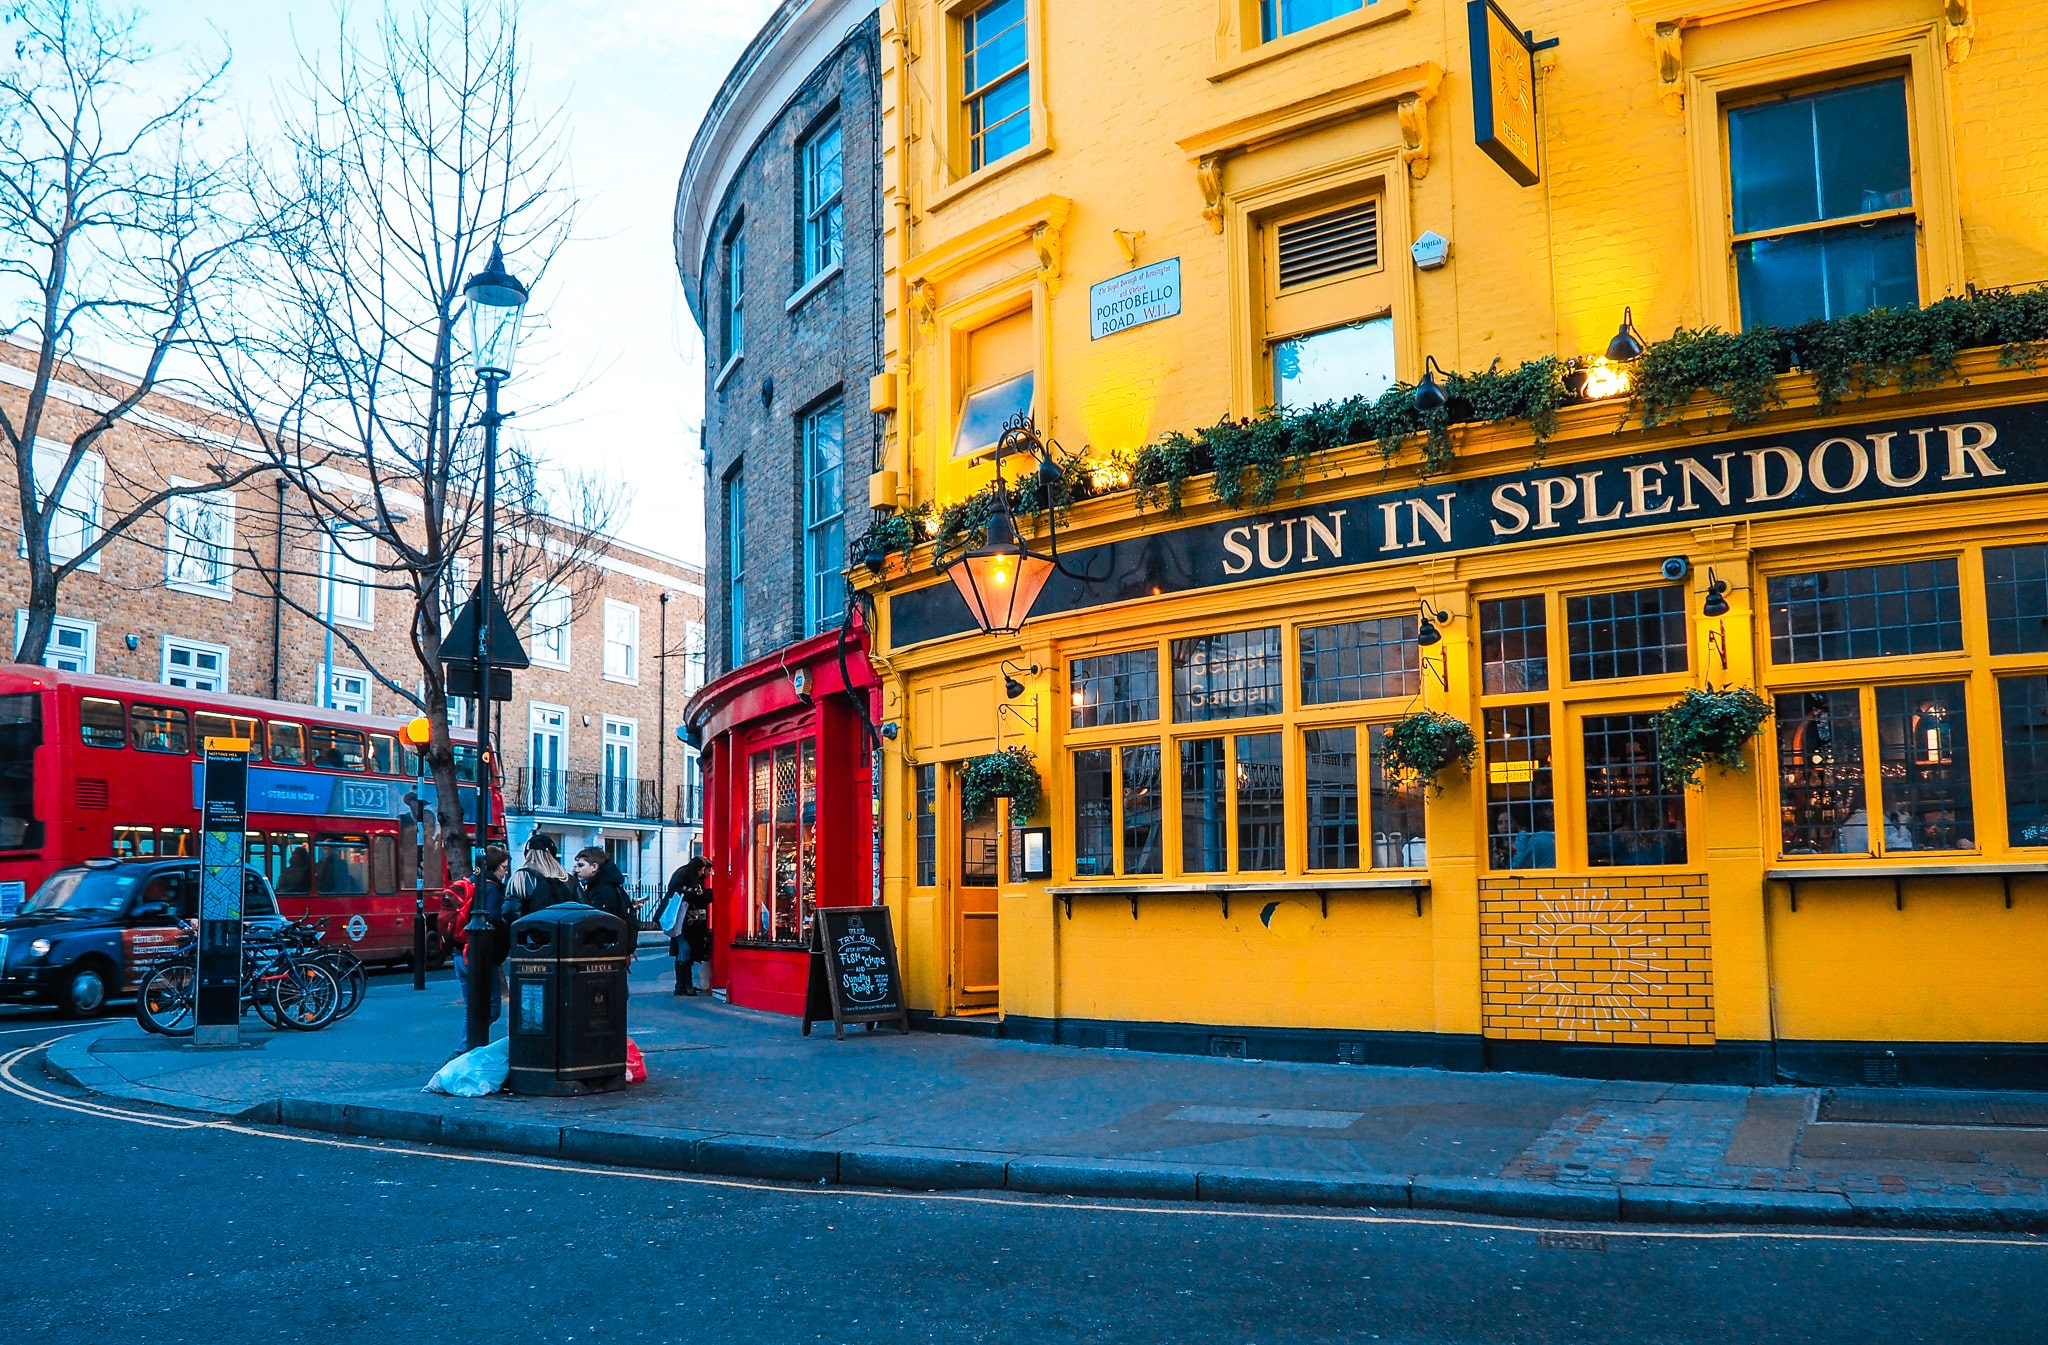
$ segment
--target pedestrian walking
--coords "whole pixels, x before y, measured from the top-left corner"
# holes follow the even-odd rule
[[[486,852],[481,877],[458,882],[459,900],[448,939],[455,949],[454,962],[466,1005],[471,974],[487,975],[490,982],[490,1022],[497,1023],[503,1007],[500,949],[496,945],[505,926],[503,915],[506,880],[510,871],[510,855],[503,847],[491,846]],[[477,902],[492,925],[492,933],[472,941],[468,930]]]
[[[574,894],[569,874],[559,862],[553,840],[544,834],[537,833],[525,843],[520,866],[506,883],[501,912],[507,925],[535,912],[573,899]]]
[[[668,904],[664,907],[665,930],[670,936],[671,953],[675,964],[675,995],[697,994],[692,978],[694,962],[710,960],[710,877],[711,867],[708,860],[700,856],[677,868],[670,878],[667,891]]]
[[[623,873],[602,847],[590,846],[578,851],[573,864],[578,900],[615,916],[625,923],[630,939],[637,938],[638,922],[637,911],[626,887]]]

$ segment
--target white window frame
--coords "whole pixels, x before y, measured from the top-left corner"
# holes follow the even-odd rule
[[[42,666],[63,670],[59,664],[53,662],[54,636],[60,631],[74,631],[83,636],[83,657],[79,668],[72,670],[88,676],[96,672],[97,622],[57,616],[53,618],[52,634],[53,638],[51,649],[47,649]],[[17,609],[15,616],[15,637],[12,652],[18,655],[25,633],[28,615],[25,609]]]
[[[533,595],[529,615],[529,658],[534,665],[564,670],[570,669],[572,655],[571,642],[573,618],[573,606],[569,592],[558,584],[533,584]],[[544,614],[551,612],[559,602],[561,618],[559,625],[542,626]],[[551,653],[549,634],[559,634],[559,650]]]
[[[165,502],[166,526],[165,558],[166,586],[172,590],[230,601],[234,598],[235,554],[235,496],[230,491],[211,491],[171,497]],[[204,542],[188,520],[207,513],[218,517],[218,531],[212,543],[219,551],[218,579],[210,583],[181,575],[180,559],[191,559],[191,544]],[[198,483],[173,477],[171,483],[176,488]]]
[[[225,646],[165,634],[161,640],[159,680],[165,686],[182,686],[195,690],[222,693],[230,691],[229,676],[230,649]],[[173,655],[176,651],[192,655],[211,655],[218,659],[217,686],[209,687],[196,686],[189,682],[181,683],[173,682]]]
[[[558,813],[566,808],[566,782],[569,769],[571,734],[571,714],[567,706],[530,699],[524,769],[528,772],[528,797],[533,811]],[[552,771],[557,778],[549,783],[544,801],[536,803],[534,797],[544,791],[534,789],[532,773],[540,767],[534,749],[535,739],[543,736],[556,739],[559,745],[559,757]],[[551,724],[542,721],[548,716],[559,716],[559,723]]]
[[[700,621],[686,621],[684,641],[684,694],[693,694],[705,685],[707,660],[707,628],[705,623]]]
[[[61,565],[76,557],[101,534],[104,481],[104,459],[98,452],[88,451],[83,454],[58,505],[59,514],[67,517],[51,520],[48,532],[52,564]],[[48,507],[48,490],[70,452],[69,446],[40,438],[35,441],[32,462],[32,475],[37,496]],[[97,572],[101,567],[102,551],[78,566],[79,571]],[[67,547],[60,544],[60,538],[75,535],[76,543]],[[20,539],[20,555],[27,556],[25,532]]]
[[[599,764],[600,812],[607,816],[632,817],[638,798],[628,798],[624,808],[609,808],[612,780],[621,781],[637,793],[639,736],[637,719],[620,716],[604,715],[602,719],[599,749]],[[626,749],[623,773],[612,773],[610,749],[616,741],[622,742]],[[615,741],[613,734],[615,728],[625,728],[625,734]]]
[[[607,598],[604,603],[604,643],[602,676],[604,680],[632,685],[639,685],[638,660],[640,641],[640,610],[636,605]],[[625,641],[615,639],[615,618],[630,626]],[[615,669],[614,650],[623,651],[617,662],[622,666]]]
[[[374,690],[374,681],[367,671],[342,665],[323,665],[321,671],[327,687],[326,708],[345,713],[368,714],[372,712],[372,698]],[[359,701],[345,695],[335,684],[336,679],[344,677],[361,678],[363,690]]]
[[[702,825],[703,782],[700,752],[686,746],[684,753],[684,795],[681,822],[687,825]]]
[[[361,529],[340,528],[323,534],[322,573],[323,594],[322,613],[336,625],[362,629],[373,629],[375,617],[377,547],[375,537]],[[335,600],[338,590],[345,584],[361,593],[361,615],[344,615],[339,612]],[[342,578],[337,567],[342,560],[363,570],[362,578]],[[346,543],[340,541],[340,534],[349,534]]]

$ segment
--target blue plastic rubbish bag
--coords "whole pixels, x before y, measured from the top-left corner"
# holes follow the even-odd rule
[[[461,1097],[481,1097],[496,1093],[504,1087],[509,1074],[508,1039],[500,1038],[486,1045],[465,1053],[448,1062],[436,1073],[423,1090]]]

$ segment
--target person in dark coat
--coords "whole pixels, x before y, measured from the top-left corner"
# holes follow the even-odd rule
[[[710,915],[710,861],[700,856],[677,868],[671,877],[667,892],[669,899],[678,904],[673,910],[673,931],[671,935],[671,950],[675,963],[675,995],[697,994],[692,978],[692,966],[697,961],[709,961],[711,936]]]
[[[575,858],[573,870],[578,885],[577,900],[615,916],[626,925],[629,941],[637,936],[637,914],[622,872],[601,847],[591,846],[579,851]]]
[[[508,925],[549,906],[574,899],[568,872],[561,867],[553,841],[544,834],[537,833],[526,841],[519,869],[512,874],[504,889],[501,911],[502,917]]]

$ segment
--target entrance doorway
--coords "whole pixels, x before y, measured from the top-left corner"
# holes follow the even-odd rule
[[[954,805],[948,812],[956,821],[956,839],[947,869],[952,892],[953,960],[951,971],[953,1013],[960,1014],[994,1013],[999,1009],[1000,989],[997,888],[999,880],[1000,833],[994,808],[979,819],[968,818],[958,803],[961,792],[957,773],[952,773]]]

